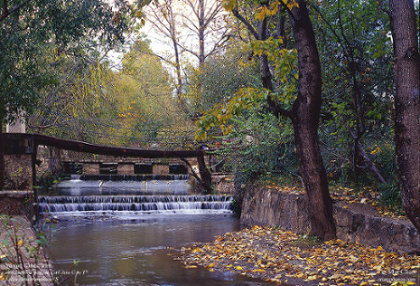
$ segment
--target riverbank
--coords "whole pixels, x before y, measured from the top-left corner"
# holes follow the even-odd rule
[[[52,266],[42,247],[45,239],[41,234],[36,234],[32,228],[30,221],[23,215],[17,215],[11,216],[3,214],[0,217],[0,277],[1,285],[28,285],[41,285],[45,286],[50,285],[54,285],[53,280],[53,271]]]
[[[33,216],[33,197],[31,192],[23,191],[0,191],[0,285],[54,285],[52,266],[48,258],[45,254],[43,247],[46,242],[46,236],[41,232],[35,232],[28,218]]]
[[[372,192],[367,193],[368,197],[360,192],[344,188],[334,188],[331,193],[333,200],[333,217],[335,221],[337,238],[350,242],[358,243],[375,248],[380,246],[388,251],[400,253],[415,254],[420,254],[420,234],[408,219],[401,216],[396,216],[389,211],[385,212],[381,211]],[[307,199],[303,189],[287,187],[257,186],[248,189],[244,195],[240,221],[243,226],[261,225],[266,226],[279,226],[285,230],[290,230],[299,234],[305,234],[310,232],[309,215],[307,211]]]
[[[345,188],[336,188],[332,193],[334,204],[334,216],[337,226],[337,240],[322,242],[304,234],[309,232],[309,223],[306,211],[306,201],[303,189],[294,187],[262,186],[247,190],[242,205],[241,224],[251,227],[235,233],[228,233],[207,244],[199,244],[181,249],[176,258],[182,260],[186,268],[204,267],[210,271],[230,272],[275,283],[293,285],[420,285],[420,275],[419,236],[413,226],[403,217],[382,209],[377,204],[373,192],[367,197]]]
[[[338,239],[333,241],[319,242],[314,238],[298,235],[292,232],[273,227],[265,227],[255,226],[237,232],[227,233],[218,237],[211,243],[194,245],[187,248],[182,248],[177,258],[183,261],[186,268],[204,267],[211,271],[229,272],[280,284],[301,285],[404,285],[391,283],[403,282],[407,285],[420,285],[420,256],[401,255],[394,252],[386,252],[382,247],[372,248],[366,247],[359,244],[345,242]]]

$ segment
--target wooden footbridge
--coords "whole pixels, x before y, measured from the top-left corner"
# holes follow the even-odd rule
[[[4,147],[4,155],[25,155],[26,159],[31,161],[31,175],[34,185],[36,185],[36,169],[38,146],[43,146],[54,147],[60,149],[94,154],[121,157],[152,158],[178,158],[186,163],[187,166],[191,168],[188,158],[196,158],[198,165],[198,174],[192,170],[192,173],[203,187],[206,191],[211,189],[211,176],[210,172],[206,166],[204,158],[206,154],[206,150],[153,150],[134,148],[106,146],[102,145],[92,144],[85,142],[73,140],[67,140],[39,134],[9,133],[3,133]]]

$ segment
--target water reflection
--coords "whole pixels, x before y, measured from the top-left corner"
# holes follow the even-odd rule
[[[72,267],[73,260],[79,260],[76,270],[88,272],[78,277],[78,282],[84,285],[262,285],[266,283],[250,280],[228,273],[209,272],[203,269],[188,269],[182,268],[180,262],[174,260],[168,256],[167,247],[179,247],[192,242],[203,242],[213,240],[216,235],[239,229],[238,221],[229,215],[173,215],[144,220],[120,221],[60,222],[51,233],[50,253],[56,262],[56,267],[60,269],[68,269]],[[72,285],[73,281],[68,284]]]

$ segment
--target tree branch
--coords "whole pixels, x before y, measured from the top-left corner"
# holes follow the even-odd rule
[[[258,34],[256,30],[251,24],[251,23],[244,18],[239,12],[236,6],[232,11],[233,15],[245,25],[249,31],[255,38],[255,39],[259,40]]]
[[[1,22],[6,19],[6,18],[12,14],[17,11],[31,1],[29,0],[27,0],[18,5],[14,7],[10,10],[8,10],[7,0],[4,0],[3,5],[3,13],[1,17],[0,18],[0,22]]]

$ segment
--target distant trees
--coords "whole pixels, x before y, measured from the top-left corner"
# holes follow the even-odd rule
[[[119,112],[119,120],[117,121],[124,131],[125,140],[119,142],[133,146],[137,144],[142,147],[149,147],[154,144],[161,144],[160,148],[170,149],[173,148],[181,148],[182,144],[187,144],[185,138],[190,138],[187,131],[192,128],[192,124],[187,121],[186,117],[181,108],[177,103],[177,99],[173,97],[172,89],[170,83],[170,77],[162,62],[156,58],[149,46],[148,42],[143,40],[138,40],[123,57],[123,67],[121,71],[114,73],[116,79],[112,88],[112,92],[117,99],[117,104]],[[173,142],[179,143],[178,145]]]
[[[168,72],[152,52],[147,41],[140,38],[123,54],[121,70],[111,69],[110,63],[102,62],[97,58],[90,58],[90,62],[78,67],[78,71],[73,73],[70,79],[66,77],[60,79],[60,89],[52,88],[41,94],[39,102],[28,122],[31,130],[40,133],[108,145],[115,145],[134,146],[146,148],[151,146],[159,140],[162,144],[180,140],[177,135],[188,135],[184,130],[192,127],[187,124],[178,125],[183,119],[183,113],[177,108],[176,100],[173,96]],[[67,56],[65,61],[58,67],[63,73],[73,70],[74,60],[71,56]],[[163,146],[169,149],[173,146]]]
[[[69,1],[51,1],[47,0],[21,1],[10,0],[2,1],[0,23],[0,121],[1,127],[7,121],[13,121],[19,110],[30,112],[36,104],[40,91],[49,86],[56,84],[55,75],[53,67],[55,59],[61,52],[66,51],[77,54],[87,46],[110,45],[123,40],[123,32],[129,27],[129,20],[127,16],[129,12],[129,8],[124,1],[117,1],[113,7],[107,3],[99,0]],[[3,182],[4,159],[1,147],[4,142],[0,142],[0,183]],[[3,137],[0,129],[0,141]],[[82,41],[85,36],[88,40]]]
[[[170,53],[172,57],[157,55],[175,69],[176,77],[176,91],[180,106],[185,113],[191,115],[188,104],[188,100],[183,95],[185,92],[188,75],[185,74],[185,63],[191,60],[186,54],[197,60],[198,65],[198,69],[202,69],[207,59],[222,52],[222,50],[229,37],[230,28],[225,18],[227,16],[225,11],[223,10],[222,1],[218,0],[211,1],[203,0],[192,1],[190,0],[163,0],[154,2],[147,6],[145,10],[146,19],[153,28],[156,31],[170,42],[171,49]]]
[[[390,0],[390,12],[394,45],[395,65],[394,63],[395,83],[395,139],[402,203],[408,217],[420,232],[420,92],[420,60],[418,42],[418,26],[416,26],[416,16],[414,8],[414,1],[410,0]]]
[[[221,0],[195,0],[182,0],[181,4],[187,7],[185,13],[182,14],[183,26],[190,32],[197,42],[197,45],[193,45],[185,43],[181,43],[182,49],[186,51],[198,59],[199,67],[203,66],[205,61],[208,57],[213,55],[221,49],[229,38],[229,27],[224,18],[224,11]]]
[[[184,102],[181,96],[183,88],[183,80],[181,68],[181,53],[179,45],[179,36],[180,17],[175,8],[174,0],[164,0],[159,2],[153,2],[146,8],[146,18],[156,31],[163,36],[170,40],[173,51],[173,61],[162,56],[158,56],[175,68],[176,74],[176,92],[178,99],[183,106]]]

